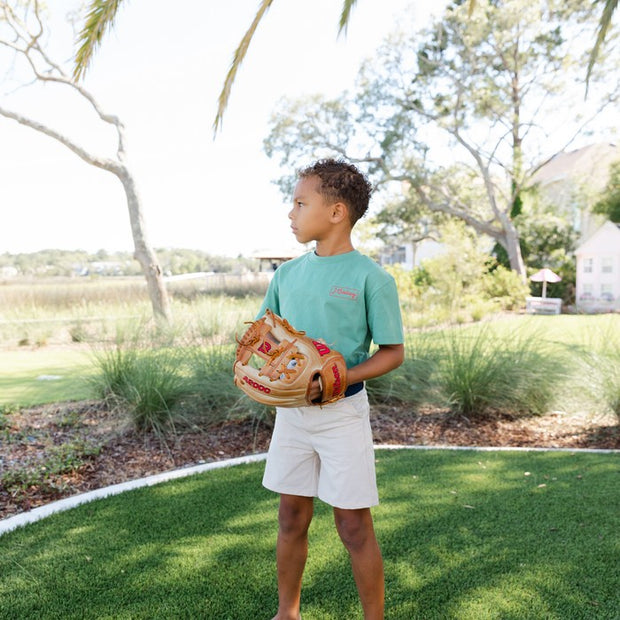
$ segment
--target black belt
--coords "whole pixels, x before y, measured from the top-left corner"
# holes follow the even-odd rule
[[[347,387],[344,396],[347,397],[351,396],[360,392],[364,387],[364,383],[362,382],[358,382]]]

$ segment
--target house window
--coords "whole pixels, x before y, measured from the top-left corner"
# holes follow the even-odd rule
[[[601,299],[605,300],[606,301],[612,301],[614,300],[613,289],[611,284],[602,284],[601,287]]]
[[[606,256],[608,257],[602,257],[601,260],[601,272],[604,273],[612,273],[613,271],[613,257]]]
[[[406,262],[406,247],[404,246],[392,247],[389,254],[384,255],[383,260],[383,264],[393,265],[397,264],[401,264]]]
[[[593,271],[593,258],[586,258],[584,259],[583,268],[583,272],[586,273],[592,273]]]
[[[582,291],[580,297],[581,300],[591,300],[593,297],[593,288],[591,283],[584,283],[582,287]]]

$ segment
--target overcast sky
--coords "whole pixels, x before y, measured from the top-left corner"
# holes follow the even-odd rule
[[[219,91],[237,44],[257,11],[258,1],[203,2],[196,0],[125,0],[112,33],[106,37],[84,82],[107,112],[120,116],[127,129],[127,152],[140,189],[149,238],[153,246],[200,249],[214,254],[247,255],[258,249],[296,246],[287,221],[288,204],[271,181],[282,172],[261,150],[270,112],[280,97],[319,93],[335,95],[352,86],[361,62],[374,51],[408,5],[409,0],[358,0],[347,36],[336,37],[341,0],[316,0],[311,3],[275,1],[258,31],[234,87],[221,134],[213,141],[212,127]],[[124,195],[119,181],[109,173],[90,166],[55,141],[0,116],[0,252],[30,252],[47,248],[132,251],[133,247]],[[58,95],[54,87],[39,91],[23,88],[2,99],[4,105],[61,129],[96,154],[113,154],[115,135],[86,108]],[[75,0],[54,0],[52,49],[64,59],[72,53],[72,33],[66,22],[66,14],[80,5]],[[414,10],[419,26],[427,24],[430,12],[444,1],[416,1]],[[5,83],[0,85],[3,95],[15,85]]]

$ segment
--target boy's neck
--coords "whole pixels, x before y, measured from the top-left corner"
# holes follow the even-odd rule
[[[317,241],[315,252],[318,256],[325,257],[348,253],[355,250],[349,237],[348,239],[346,239],[331,241],[326,240],[324,241]]]

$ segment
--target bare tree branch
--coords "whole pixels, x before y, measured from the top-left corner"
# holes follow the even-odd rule
[[[88,164],[107,170],[116,174],[120,174],[122,167],[119,163],[111,159],[98,157],[80,146],[61,133],[41,123],[0,106],[0,115],[6,118],[12,119],[21,124],[35,130],[56,140],[65,146],[77,155]]]
[[[45,29],[36,0],[32,5],[25,4],[26,9],[32,6],[37,25],[36,31],[28,27],[27,17],[23,20],[18,17],[6,0],[0,0],[0,9],[11,34],[0,40],[0,44],[11,50],[18,56],[24,57],[35,79],[33,83],[53,83],[65,88],[90,105],[101,120],[113,126],[118,139],[116,158],[98,156],[54,128],[0,105],[0,116],[17,122],[59,142],[88,164],[112,173],[121,181],[127,202],[136,258],[140,264],[146,279],[149,295],[155,316],[166,321],[170,320],[170,305],[168,295],[163,281],[162,272],[155,254],[147,240],[141,203],[134,178],[125,161],[124,128],[118,117],[104,112],[93,95],[88,90],[74,82],[58,63],[54,62],[40,44]]]

